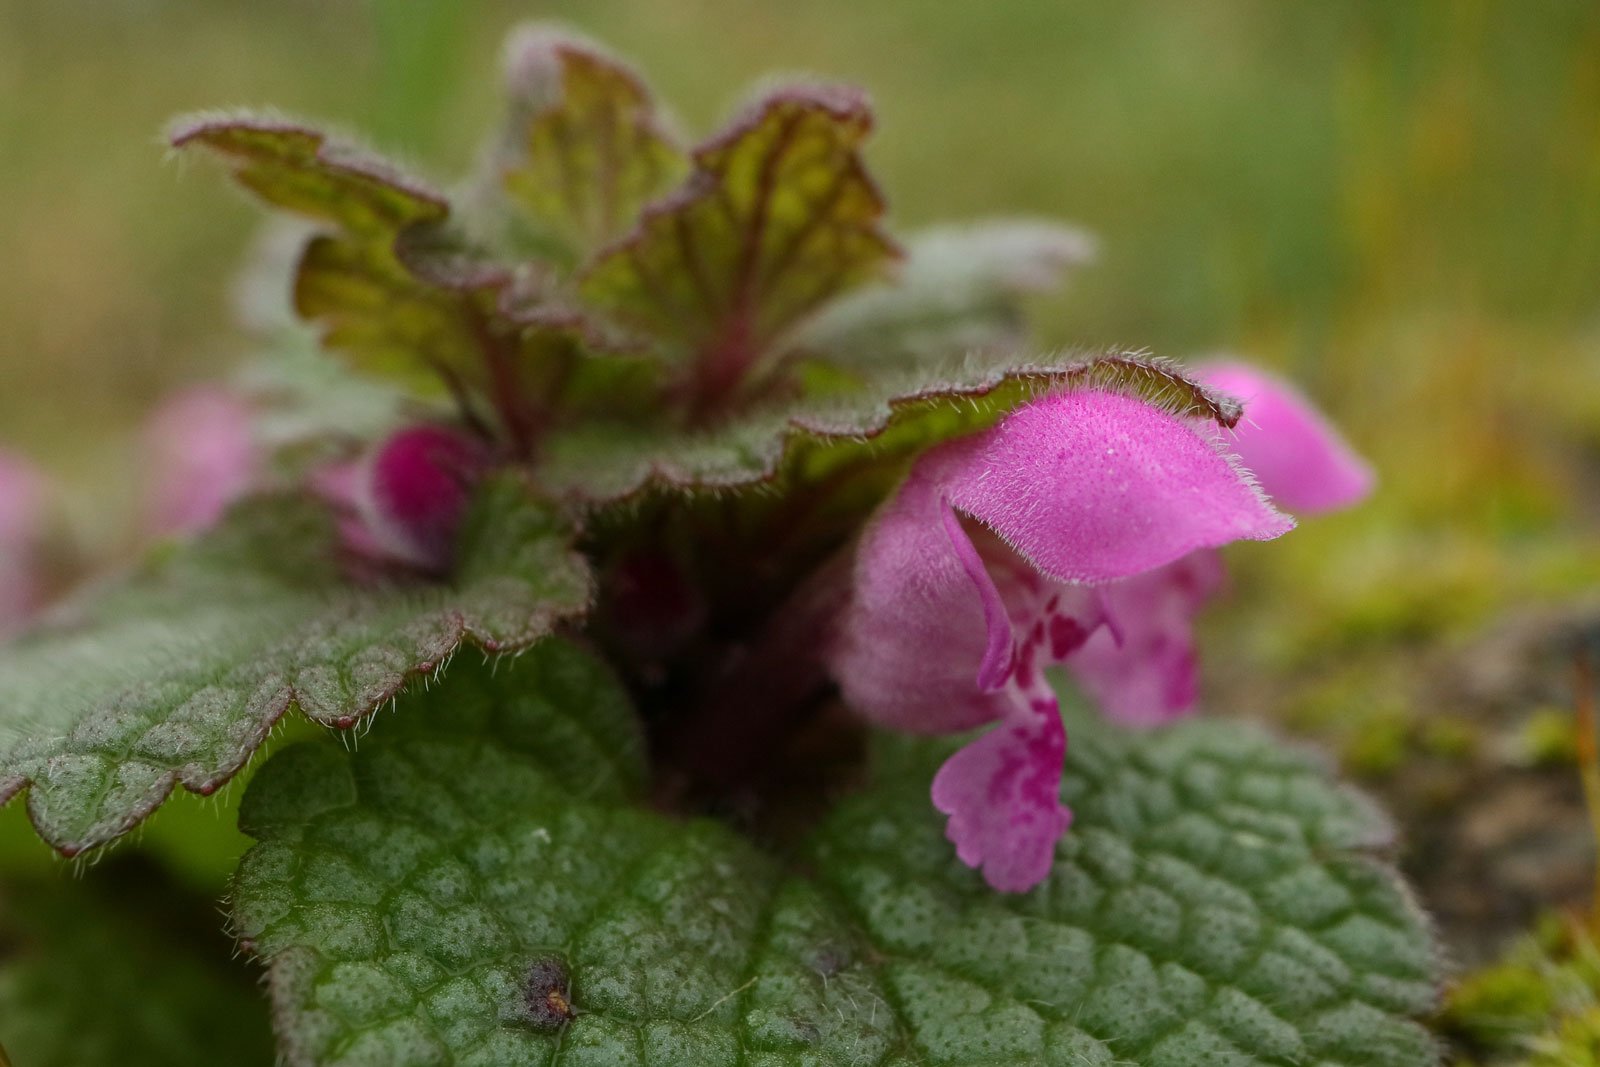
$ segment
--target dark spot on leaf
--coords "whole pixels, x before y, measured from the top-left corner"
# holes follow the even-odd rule
[[[571,1001],[569,973],[565,962],[555,956],[538,959],[530,966],[525,986],[529,1022],[540,1030],[557,1030],[576,1015]]]
[[[825,979],[834,977],[852,963],[848,950],[835,946],[828,946],[819,950],[811,959],[811,967],[820,976]]]
[[[793,1028],[793,1036],[798,1040],[806,1044],[815,1044],[821,1040],[821,1032],[816,1023],[811,1020],[797,1016],[791,1015],[789,1021]]]

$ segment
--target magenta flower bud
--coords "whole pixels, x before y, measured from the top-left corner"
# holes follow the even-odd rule
[[[158,408],[145,427],[145,448],[151,472],[146,521],[148,529],[160,535],[197,533],[213,525],[229,505],[249,490],[259,473],[260,457],[253,433],[253,412],[237,395],[217,386],[196,386],[171,395]]]
[[[476,438],[450,427],[427,425],[400,430],[376,448],[356,471],[352,503],[363,527],[354,548],[377,553],[428,571],[447,571],[455,558],[456,542],[474,484],[484,471],[489,458],[486,446]]]

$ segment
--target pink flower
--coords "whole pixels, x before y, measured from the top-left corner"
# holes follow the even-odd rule
[[[1044,878],[1071,816],[1058,797],[1066,741],[1054,694],[1042,668],[1069,659],[1102,624],[1115,636],[1121,629],[1116,583],[1233,540],[1274,538],[1292,526],[1231,463],[1212,434],[1136,398],[1097,390],[1052,395],[1020,408],[989,431],[937,447],[918,460],[907,480],[865,529],[855,558],[852,600],[828,660],[849,704],[881,726],[934,734],[999,724],[952,756],[933,779],[933,803],[949,817],[947,832],[961,858],[1001,891],[1026,891]]]
[[[488,450],[481,441],[453,428],[431,424],[401,429],[371,451],[362,461],[326,467],[313,478],[313,487],[341,511],[341,530],[348,548],[365,560],[397,562],[433,573],[446,571],[454,560],[457,537],[473,485],[488,464]]]
[[[221,387],[205,385],[184,389],[165,400],[146,425],[145,444],[152,479],[149,489],[147,527],[157,535],[192,534],[212,526],[230,504],[249,491],[257,476],[261,458],[252,430],[253,412],[238,396]]]
[[[44,479],[31,464],[12,454],[0,450],[0,637],[8,634],[23,624],[37,607],[42,591],[39,557],[44,547],[46,495]]]
[[[1358,455],[1319,411],[1289,382],[1240,362],[1220,361],[1195,368],[1193,376],[1218,391],[1242,400],[1246,413],[1236,429],[1232,448],[1278,506],[1306,516],[1350,506],[1371,493],[1375,480],[1371,467]]]
[[[1074,677],[1107,714],[1129,725],[1154,725],[1189,712],[1195,703],[1197,673],[1192,621],[1204,603],[1222,587],[1226,575],[1218,552],[1205,550],[1106,588],[1104,593],[1119,624],[1117,632],[1096,632],[1066,664]],[[1199,367],[1194,375],[1212,387],[1242,400],[1246,411],[1230,444],[1274,503],[1303,515],[1344,507],[1366,496],[1373,484],[1373,473],[1314,407],[1289,383],[1243,364],[1230,362]]]

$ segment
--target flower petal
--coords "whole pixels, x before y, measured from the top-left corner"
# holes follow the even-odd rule
[[[1106,583],[1161,566],[1194,551],[1241,539],[1269,539],[1292,529],[1293,521],[1274,509],[1216,445],[1187,422],[1139,399],[1104,390],[1052,394],[1016,410],[992,430],[952,446],[942,475],[950,504],[993,529],[1022,556],[1050,578],[1071,583]]]
[[[1233,446],[1241,460],[1275,502],[1292,511],[1309,514],[1337,509],[1354,503],[1370,493],[1375,480],[1371,467],[1359,457],[1341,435],[1293,385],[1271,374],[1238,362],[1217,362],[1196,369],[1195,376],[1217,390],[1236,396],[1245,404],[1245,414],[1235,431]]]
[[[933,806],[949,816],[946,835],[955,844],[959,858],[970,867],[980,867],[988,884],[1002,892],[1025,892],[1047,878],[1053,862],[1056,842],[1069,826],[1072,814],[1059,800],[1066,739],[1056,703],[1049,699],[1034,699],[1029,706],[957,751],[939,770],[932,783]]]
[[[828,659],[848,704],[881,725],[912,732],[937,733],[965,730],[1002,716],[1006,701],[977,684],[980,673],[987,675],[993,659],[1010,659],[1011,629],[993,584],[966,533],[941,496],[937,464],[919,463],[894,497],[879,510],[862,535],[854,564],[852,599]]]
[[[206,385],[185,389],[166,399],[148,421],[144,441],[152,477],[149,489],[147,524],[152,532],[163,535],[196,533],[213,525],[229,505],[247,492],[257,475],[261,457],[252,431],[253,414],[247,402],[222,387]]]
[[[1165,566],[1100,588],[1111,626],[1091,635],[1085,645],[1065,661],[1070,672],[1108,716],[1131,726],[1149,726],[1166,722],[1192,709],[1197,693],[1197,664],[1193,636],[1193,619],[1205,602],[1221,588],[1225,575],[1219,552],[1203,549]]]

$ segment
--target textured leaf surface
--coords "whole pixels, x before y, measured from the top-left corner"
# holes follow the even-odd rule
[[[871,114],[862,98],[845,90],[789,89],[767,97],[728,131],[694,151],[694,172],[681,191],[647,210],[634,233],[599,256],[580,281],[585,299],[635,327],[709,361],[741,370],[791,325],[834,296],[879,274],[898,251],[878,225],[885,205],[859,158],[858,146],[871,128]]]
[[[391,234],[410,224],[443,220],[449,213],[449,203],[441,194],[392,165],[351,144],[333,140],[317,130],[292,121],[250,116],[202,115],[179,120],[169,135],[174,148],[203,147],[224,158],[240,183],[272,205],[338,225],[354,232],[372,235]]]
[[[70,605],[38,632],[0,649],[0,799],[29,787],[28,811],[42,837],[67,854],[106,842],[133,826],[164,799],[176,783],[208,794],[240,768],[291,705],[323,724],[349,727],[396,694],[413,675],[434,671],[465,642],[492,650],[522,649],[587,608],[591,586],[585,563],[567,548],[565,530],[512,479],[488,485],[467,523],[456,573],[450,584],[413,582],[374,589],[353,589],[340,576],[332,521],[318,505],[295,497],[250,500],[196,545],[175,549],[120,585]]]
[[[308,239],[298,261],[293,294],[296,313],[321,328],[323,345],[343,355],[353,366],[426,396],[475,390],[494,398],[515,444],[526,444],[537,409],[558,398],[547,395],[555,384],[590,375],[582,353],[612,345],[564,301],[553,300],[551,279],[530,265],[513,265],[480,248],[452,227],[450,202],[386,165],[299,124],[254,118],[200,118],[180,124],[171,138],[176,147],[204,146],[225,158],[238,181],[271,205],[304,214],[334,225]],[[616,376],[612,368],[601,368],[598,376]]]
[[[278,754],[252,783],[240,819],[257,840],[235,880],[235,924],[245,943],[267,962],[283,1043],[293,1064],[558,1064],[564,1067],[793,1067],[1195,1064],[1425,1067],[1438,1061],[1429,1036],[1412,1019],[1433,1007],[1435,962],[1428,932],[1392,871],[1367,855],[1388,836],[1368,805],[1329,786],[1319,769],[1251,730],[1205,723],[1142,737],[1074,721],[1067,794],[1078,815],[1048,883],[1027,896],[998,896],[954,859],[926,790],[950,742],[886,744],[872,785],[828,818],[792,873],[715,823],[672,821],[630,805],[641,771],[624,701],[598,665],[559,643],[542,644],[514,671],[458,673],[375,730],[355,753],[324,742]]]
[[[1031,293],[1048,292],[1059,287],[1068,271],[1090,261],[1095,246],[1086,234],[1051,221],[1014,219],[932,228],[907,238],[905,262],[894,281],[864,288],[833,303],[803,327],[795,346],[835,363],[876,371],[888,365],[925,365],[971,352],[1019,347],[1025,337],[1022,297]]]
[[[177,893],[166,883],[132,885],[126,865],[96,872],[89,885],[66,876],[0,882],[0,1041],[19,1067],[170,1067],[182,1064],[270,1067],[275,1061],[267,1007],[243,966],[231,962],[226,939],[218,935],[212,903]],[[114,891],[106,875],[117,875]]]
[[[346,356],[356,368],[400,383],[423,394],[441,391],[448,375],[464,382],[481,377],[482,353],[470,319],[471,310],[463,294],[422,284],[395,258],[391,243],[321,234],[308,241],[297,270],[294,289],[295,310],[304,320],[320,325],[323,345]]]
[[[1440,963],[1426,922],[1394,872],[1373,855],[1393,843],[1387,822],[1366,800],[1331,785],[1315,761],[1244,725],[1194,720],[1153,735],[1128,732],[1073,714],[1063,797],[1076,813],[1048,881],[1027,896],[996,896],[976,873],[952,861],[940,820],[929,812],[926,784],[952,744],[896,741],[883,747],[876,790],[843,806],[822,832],[815,863],[884,959],[881,973],[930,1064],[1298,1064],[1418,1067],[1439,1062],[1433,1040],[1416,1020],[1434,1010]]]
[[[772,402],[720,427],[703,431],[671,432],[653,429],[646,423],[593,423],[551,436],[539,473],[540,482],[555,492],[588,502],[603,503],[629,497],[645,489],[726,489],[784,478],[817,483],[856,463],[895,475],[895,462],[935,443],[984,428],[1025,399],[1052,388],[1093,383],[1134,391],[1176,412],[1232,426],[1242,413],[1236,402],[1213,394],[1183,376],[1173,364],[1129,354],[1085,358],[1071,354],[1037,360],[976,354],[935,365],[894,368],[867,376],[840,377],[832,368],[814,368],[818,380],[803,399]]]
[[[450,287],[418,276],[398,256],[402,236],[416,229],[430,233],[446,222],[452,212],[448,199],[388,165],[300,123],[252,117],[203,116],[178,122],[170,138],[175,148],[205,147],[230,165],[236,180],[268,204],[332,224],[331,231],[310,237],[300,256],[294,284],[295,312],[322,328],[324,344],[365,371],[392,379],[415,391],[438,394],[447,380],[469,379],[483,361],[465,286]],[[503,272],[496,272],[493,282],[504,284]]]
[[[688,163],[666,130],[648,88],[634,71],[591,43],[550,27],[534,26],[514,37],[508,48],[508,73],[514,113],[499,177],[512,200],[524,210],[535,227],[549,232],[574,258],[624,233],[645,204],[682,178]]]

